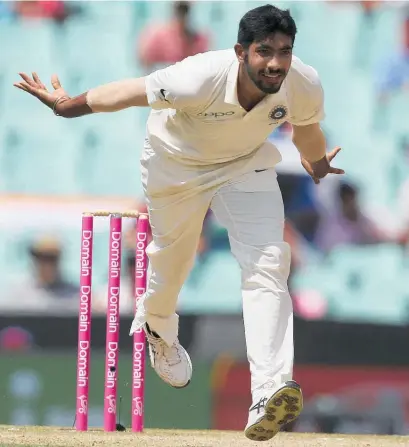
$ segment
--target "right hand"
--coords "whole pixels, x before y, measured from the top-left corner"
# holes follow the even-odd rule
[[[328,153],[320,160],[314,163],[310,162],[303,158],[301,160],[302,165],[307,172],[312,178],[315,184],[319,184],[321,179],[330,174],[345,174],[345,171],[342,169],[332,167],[330,163],[335,157],[341,149],[340,147],[336,147],[335,149]]]
[[[32,80],[27,74],[23,73],[19,73],[23,81],[12,84],[18,88],[29,93],[37,98],[47,106],[52,109],[55,102],[58,98],[63,97],[69,99],[70,97],[61,86],[60,82],[57,75],[53,75],[51,79],[51,83],[54,89],[54,91],[49,92],[45,86],[41,81],[36,73],[32,73]]]

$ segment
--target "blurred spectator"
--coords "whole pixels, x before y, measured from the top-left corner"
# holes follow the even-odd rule
[[[78,293],[78,287],[64,279],[61,269],[62,248],[57,240],[53,238],[42,238],[37,241],[30,247],[29,251],[32,259],[34,270],[34,276],[32,284],[33,290],[39,289],[45,292],[55,299],[70,298],[76,297]]]
[[[72,2],[67,3],[61,0],[54,0],[50,1],[44,0],[31,0],[27,1],[20,1],[14,2],[14,9],[19,16],[26,19],[31,19],[40,18],[53,20],[57,23],[63,23],[70,15],[77,13],[80,9],[77,5],[73,5]]]
[[[139,42],[140,46],[138,51],[140,63],[148,73],[149,72],[180,61],[187,57],[209,50],[209,40],[208,36],[200,32],[195,31],[190,22],[191,3],[186,1],[178,1],[173,4],[174,17],[168,24],[155,24],[151,25],[141,33],[140,41]]]
[[[360,245],[384,242],[386,238],[380,231],[372,220],[365,216],[360,208],[359,199],[359,190],[354,186],[347,183],[341,182],[338,189],[337,207],[335,211],[329,212],[321,217],[317,231],[315,241],[318,247],[325,252],[328,252],[336,246],[343,244],[355,244]]]
[[[314,238],[319,219],[319,214],[315,203],[313,191],[314,185],[309,176],[305,175],[289,174],[278,174],[278,180],[282,193],[285,211],[286,216],[307,241],[312,242]]]
[[[313,241],[319,220],[319,214],[316,195],[317,189],[311,179],[302,166],[300,160],[300,155],[292,140],[292,127],[290,123],[285,122],[271,133],[268,140],[276,146],[280,152],[282,160],[277,166],[278,182],[282,193],[286,217],[291,223],[294,228],[306,241],[311,242]],[[323,129],[329,146],[330,144],[330,137],[326,129]],[[320,187],[320,191],[327,188],[324,182]]]
[[[404,18],[401,32],[402,37],[401,40],[402,44],[397,50],[391,49],[391,55],[383,58],[376,70],[377,81],[376,82],[378,93],[378,97],[379,107],[383,107],[393,93],[409,89],[409,7],[406,7],[404,11]]]
[[[35,241],[29,248],[29,254],[31,258],[33,269],[29,275],[19,279],[19,281],[7,287],[8,295],[4,303],[0,303],[0,307],[28,310],[44,310],[58,306],[59,301],[66,303],[69,301],[75,302],[78,295],[78,287],[65,279],[61,270],[62,247],[56,239],[49,237],[44,237]]]
[[[22,327],[14,326],[8,326],[0,330],[0,351],[21,351],[27,351],[32,348],[34,344],[33,335],[28,331]]]
[[[290,280],[298,268],[303,268],[309,265],[309,263],[314,262],[321,257],[312,244],[310,244],[296,228],[290,220],[286,218],[284,226],[284,240],[291,246],[291,267]],[[288,281],[291,285],[291,280]]]
[[[10,21],[14,19],[15,19],[16,15],[13,6],[12,8],[12,3],[9,1],[0,1],[0,22],[5,21]]]
[[[363,13],[364,16],[367,21],[372,20],[374,15],[375,10],[381,5],[382,1],[379,0],[375,1],[366,0],[362,1],[358,1],[362,9]]]

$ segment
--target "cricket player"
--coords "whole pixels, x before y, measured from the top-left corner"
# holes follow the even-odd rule
[[[152,365],[159,376],[173,387],[181,388],[189,384],[192,374],[192,365],[188,354],[178,341],[178,316],[175,312],[179,293],[193,265],[204,218],[209,207],[228,232],[232,252],[240,265],[244,323],[248,360],[250,365],[252,401],[245,433],[250,440],[263,441],[272,438],[282,427],[300,414],[303,402],[300,386],[292,379],[293,361],[293,310],[287,284],[290,266],[290,248],[283,240],[284,208],[274,168],[281,159],[278,149],[266,140],[275,128],[286,121],[292,123],[294,143],[300,154],[300,161],[316,184],[328,174],[343,174],[342,170],[331,167],[330,163],[340,148],[328,153],[320,122],[324,118],[323,91],[317,72],[292,54],[297,28],[289,11],[266,5],[248,11],[240,21],[237,42],[233,49],[201,53],[141,78],[121,80],[96,87],[76,97],[71,97],[63,90],[57,76],[52,77],[53,91],[48,91],[37,75],[20,74],[23,80],[13,85],[36,97],[61,117],[72,118],[94,113],[113,112],[132,107],[151,107],[141,161],[142,182],[148,209],[153,239],[148,248],[150,271],[147,292],[139,304],[130,332],[143,328],[147,337]],[[223,281],[222,277],[211,280]]]

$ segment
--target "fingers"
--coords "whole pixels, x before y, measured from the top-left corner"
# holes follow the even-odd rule
[[[341,169],[331,167],[329,170],[329,173],[334,174],[345,174],[345,171]]]
[[[301,162],[301,163],[304,168],[310,176],[313,176],[313,172],[311,167],[309,163],[304,159],[302,157]]]
[[[13,85],[18,88],[27,92],[29,92],[28,88],[27,87],[24,83],[20,82],[22,83],[14,83]]]
[[[18,88],[29,93],[34,95],[34,92],[37,90],[35,89],[25,82],[20,82],[18,83],[14,83],[13,85]]]
[[[40,88],[45,89],[43,90],[47,90],[47,89],[38,76],[37,73],[33,72],[32,75],[32,76],[34,80]]]
[[[54,101],[55,100],[49,92],[45,89],[40,88],[35,82],[34,84],[36,87],[32,87],[33,83],[29,83],[24,81],[22,82],[17,82],[12,84],[17,88],[26,92],[30,94],[38,99],[47,106],[51,108]]]
[[[330,161],[341,151],[341,147],[338,147],[334,148],[331,152],[330,151],[327,155],[328,160]]]
[[[32,89],[39,90],[37,89],[41,89],[47,91],[48,91],[46,87],[42,82],[37,74],[38,73],[33,72],[32,75],[32,80],[27,74],[23,73],[19,73],[19,74],[24,81],[24,83],[15,83],[14,85],[18,88],[25,89],[20,87],[26,86],[25,92],[26,91],[33,93]],[[31,87],[31,92],[30,90]]]
[[[55,90],[62,88],[58,77],[55,73],[53,76],[52,74],[51,81],[52,85]]]
[[[302,157],[301,162],[302,165],[306,171],[310,176],[316,185],[318,185],[320,182],[319,178],[318,178],[315,176],[310,164],[304,159]]]
[[[39,87],[36,82],[27,75],[24,73],[19,73],[20,77],[31,87],[33,88],[37,88]]]

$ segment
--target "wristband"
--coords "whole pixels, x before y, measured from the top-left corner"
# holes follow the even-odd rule
[[[58,97],[54,102],[52,108],[53,113],[57,116],[61,116],[60,114],[56,113],[56,107],[61,100],[65,99],[69,99],[69,97],[65,96],[60,96],[62,97]]]

